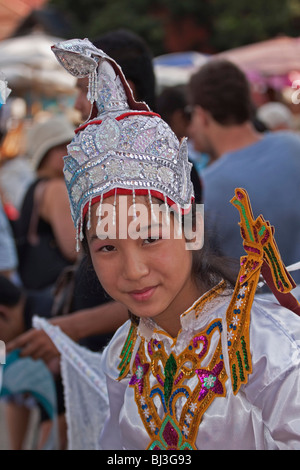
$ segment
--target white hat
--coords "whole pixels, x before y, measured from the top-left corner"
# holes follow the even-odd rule
[[[292,113],[287,106],[282,103],[278,102],[270,102],[265,104],[258,108],[257,112],[257,116],[260,121],[267,126],[269,130],[277,129],[279,127],[283,126],[287,128],[292,128],[293,117]]]
[[[66,144],[70,143],[74,136],[74,129],[68,119],[62,116],[54,116],[45,121],[34,124],[32,128],[30,128],[27,138],[27,154],[31,162],[34,169],[37,170],[47,152],[54,147],[65,143]]]

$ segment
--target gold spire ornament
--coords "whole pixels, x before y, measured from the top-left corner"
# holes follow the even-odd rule
[[[299,311],[299,302],[289,293],[296,285],[283,264],[274,236],[274,227],[260,215],[255,220],[247,192],[241,188],[236,188],[234,197],[230,201],[238,210],[240,214],[240,229],[243,240],[243,246],[247,254],[240,259],[240,270],[231,301],[227,311],[228,350],[233,390],[236,395],[242,383],[247,383],[247,377],[252,371],[249,337],[250,315],[252,304],[261,272],[263,274],[268,284],[282,305],[285,305],[287,300],[293,299],[294,311]]]

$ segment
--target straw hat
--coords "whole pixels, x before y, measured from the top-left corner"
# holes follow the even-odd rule
[[[74,136],[74,129],[69,121],[64,116],[54,116],[45,121],[36,123],[29,131],[27,138],[27,154],[31,162],[34,169],[37,170],[47,152],[54,147],[63,144],[68,144]]]

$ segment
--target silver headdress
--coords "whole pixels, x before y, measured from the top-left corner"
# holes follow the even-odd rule
[[[68,155],[64,160],[64,174],[70,200],[72,217],[80,237],[83,220],[92,203],[114,194],[144,194],[157,197],[170,205],[175,205],[182,211],[188,211],[194,196],[192,183],[190,178],[191,166],[188,160],[187,140],[183,139],[181,143],[167,124],[156,114],[150,111],[145,103],[135,101],[130,88],[119,65],[106,54],[94,46],[89,40],[74,39],[56,44],[52,48],[57,58],[66,70],[78,78],[89,77],[89,85],[88,98],[94,106],[89,120],[76,130],[74,139],[68,147]]]

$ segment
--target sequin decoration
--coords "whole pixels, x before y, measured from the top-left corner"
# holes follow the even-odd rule
[[[136,371],[135,373],[132,377],[129,383],[129,385],[139,384],[138,385],[139,393],[141,394],[143,393],[144,383],[144,377],[146,373],[147,373],[150,366],[146,363],[147,364],[142,364],[140,360],[140,358],[138,354],[137,353],[135,359]]]
[[[132,150],[137,153],[142,153],[142,154],[146,152],[146,149],[149,145],[154,140],[156,132],[156,128],[155,127],[151,127],[151,128],[142,129],[144,130],[136,136],[136,140],[134,141],[132,146]]]
[[[159,439],[156,440],[150,445],[149,450],[193,450],[193,448],[188,442],[184,441],[182,434],[176,423],[169,417],[171,416],[166,416],[166,417],[162,424],[161,428],[159,432]]]
[[[185,210],[191,207],[191,202],[194,196],[190,175],[192,166],[188,159],[186,140],[180,143],[171,128],[156,114],[151,112],[146,104],[136,102],[121,69],[115,61],[87,40],[76,39],[59,43],[52,48],[58,60],[69,72],[77,77],[89,76],[89,94],[92,102],[97,101],[93,108],[93,117],[78,129],[72,142],[68,147],[68,155],[65,159],[65,176],[74,224],[77,229],[83,225],[81,218],[85,214],[87,206],[93,199],[117,189],[130,194],[148,193],[156,196]],[[90,181],[87,177],[85,186],[81,175],[88,172],[90,168],[94,169]],[[71,166],[69,160],[76,160],[77,166],[70,178]],[[101,168],[99,177],[96,176],[96,168]],[[80,181],[78,188],[73,187]],[[119,161],[119,169],[115,162]],[[98,114],[95,118],[95,110]]]
[[[109,150],[117,148],[118,143],[120,138],[120,129],[115,120],[108,118],[103,121],[101,129],[96,126],[91,126],[94,135],[95,143],[97,149],[100,154]]]
[[[148,119],[152,120],[152,129],[162,128],[159,118],[155,117],[150,118],[133,116],[129,116],[119,121],[107,118],[100,124],[96,125],[92,124],[75,136],[74,140],[68,147],[68,155],[65,159],[65,178],[71,203],[74,223],[80,219],[84,205],[88,202],[91,194],[96,195],[107,192],[116,188],[133,189],[138,193],[139,189],[159,192],[166,196],[180,207],[188,206],[193,195],[193,187],[189,177],[192,165],[187,161],[178,161],[174,149],[174,136],[171,130],[165,126],[165,138],[159,141],[155,140],[156,133],[150,132],[150,128],[145,125]],[[147,141],[152,138],[154,147],[149,150],[149,154],[135,154],[137,135],[140,143],[145,132]],[[75,191],[73,187],[78,182],[78,178],[82,174],[89,176],[88,170],[93,167],[93,179],[86,178],[86,185],[81,184]],[[78,163],[76,171],[70,180],[70,169],[68,164],[69,158]],[[185,159],[187,159],[187,153],[181,152]],[[166,147],[169,151],[166,158]],[[97,168],[99,168],[99,173],[97,178]],[[173,156],[170,160],[170,151]],[[186,146],[185,141],[181,145]]]
[[[172,450],[195,449],[195,442],[203,414],[217,396],[225,396],[225,382],[227,378],[220,356],[222,352],[220,338],[214,353],[206,367],[201,368],[201,364],[208,352],[212,334],[221,320],[217,320],[209,324],[206,329],[193,337],[185,349],[178,356],[174,352],[167,355],[163,342],[152,338],[149,342],[142,338],[133,362],[132,371],[129,386],[134,387],[135,399],[141,418],[150,438],[150,442],[147,448],[151,450]],[[214,294],[204,296],[195,307],[196,312],[201,311],[207,302],[220,293],[224,286],[220,286],[214,290]],[[121,355],[122,360],[119,369],[124,370],[124,363],[132,336],[132,331],[130,331]],[[120,380],[125,377],[125,371],[119,378]],[[129,351],[133,352],[133,342]],[[159,412],[162,406],[164,413]]]
[[[121,360],[119,365],[118,368],[120,371],[119,376],[119,380],[120,380],[128,375],[130,363],[134,346],[135,345],[137,328],[132,324],[129,330],[129,332],[121,352],[120,357]]]
[[[218,377],[223,368],[223,361],[221,361],[210,371],[200,369],[196,369],[196,372],[200,381],[201,381],[202,385],[199,395],[198,400],[202,400],[207,394],[211,389],[215,394],[223,395],[223,386]]]
[[[261,215],[255,220],[247,192],[241,188],[237,188],[231,202],[240,212],[240,229],[243,240],[243,245],[248,256],[241,256],[239,274],[226,316],[227,320],[227,333],[229,358],[232,375],[232,385],[235,395],[243,383],[247,383],[248,376],[252,371],[249,331],[250,323],[250,314],[253,301],[263,264],[271,272],[276,288],[281,292],[288,293],[294,285],[283,264],[273,235],[274,229]]]

